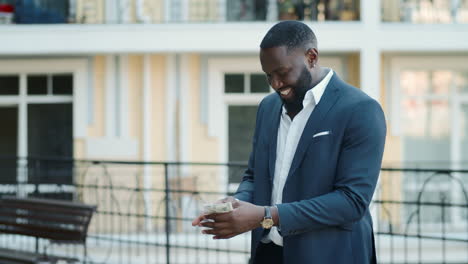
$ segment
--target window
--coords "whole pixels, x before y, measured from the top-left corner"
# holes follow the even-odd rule
[[[55,74],[51,75],[27,75],[27,91],[28,95],[73,95],[72,85],[73,87],[73,78],[72,74]]]
[[[0,95],[18,95],[19,93],[19,76],[17,75],[0,75]]]
[[[248,94],[251,93],[268,93],[273,90],[271,90],[266,78],[264,74],[260,73],[254,73],[250,74],[226,74],[224,78],[225,92],[229,94],[232,93]]]
[[[468,0],[449,1],[447,0],[382,0],[382,18],[384,22],[397,22],[420,23],[468,23]]]
[[[227,104],[228,126],[228,162],[246,162],[249,156],[251,149],[251,144],[255,126],[255,119],[259,100],[268,93],[274,91],[270,88],[264,73],[224,73],[225,100]],[[242,171],[235,167],[229,169],[229,183],[236,184],[240,183],[242,175]]]
[[[394,69],[393,81],[396,85],[393,91],[393,99],[398,99],[393,102],[392,119],[393,134],[399,135],[401,139],[401,150],[402,166],[408,168],[445,169],[466,169],[468,158],[468,67],[460,60],[452,58],[421,58],[415,57],[394,59],[392,65]],[[458,179],[466,189],[468,183],[468,175],[454,173],[450,174],[458,180],[454,180],[446,175],[436,175],[428,173],[404,173],[402,177],[403,200],[416,202],[419,196],[424,203],[465,203],[460,186]],[[435,232],[440,231],[440,224],[445,223],[448,230],[457,227],[464,211],[454,207],[442,207],[438,205],[421,205],[419,217],[422,223]],[[403,221],[407,221],[418,209],[416,205],[404,205]],[[429,62],[435,59],[439,62],[437,66],[432,66]]]
[[[265,21],[288,20],[323,21],[353,21],[360,20],[360,0],[230,0],[224,1],[206,0],[200,1],[189,1],[185,7],[178,1],[171,1],[170,11],[172,19],[177,21],[184,20],[181,10],[188,9],[189,16],[188,19],[190,22],[201,21],[228,21],[232,22],[243,21]]]

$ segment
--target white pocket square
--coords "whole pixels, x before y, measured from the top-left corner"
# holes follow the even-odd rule
[[[317,133],[313,135],[313,138],[321,136],[329,135],[330,133],[330,131],[324,131]]]

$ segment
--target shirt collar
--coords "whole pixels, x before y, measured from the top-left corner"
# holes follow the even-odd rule
[[[307,91],[304,98],[303,102],[303,106],[305,109],[305,107],[315,101],[315,105],[317,105],[321,99],[327,86],[333,75],[333,70],[329,68],[329,71],[325,77],[316,85]],[[288,113],[284,105],[283,106],[283,114],[284,114]]]

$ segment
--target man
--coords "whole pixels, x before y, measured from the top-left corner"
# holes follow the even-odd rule
[[[277,92],[265,97],[258,108],[252,153],[242,181],[234,197],[227,197],[221,201],[232,201],[235,209],[231,212],[222,214],[201,215],[193,221],[193,225],[208,227],[203,233],[214,235],[213,239],[225,239],[252,230],[252,263],[304,263],[357,264],[376,263],[376,258],[371,216],[368,208],[374,192],[380,170],[386,132],[386,126],[383,112],[379,104],[360,90],[345,83],[332,70],[319,66],[319,54],[315,35],[307,25],[294,21],[285,21],[277,24],[268,31],[261,44],[260,56],[261,64],[271,86]]]

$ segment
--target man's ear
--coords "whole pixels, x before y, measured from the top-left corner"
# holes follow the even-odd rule
[[[307,63],[310,68],[314,68],[316,66],[318,59],[318,53],[317,49],[313,48],[309,48],[306,52]]]

